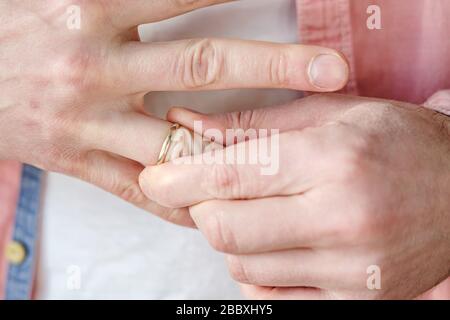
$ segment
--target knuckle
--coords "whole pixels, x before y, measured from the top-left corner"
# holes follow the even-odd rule
[[[269,80],[272,85],[279,86],[286,86],[289,84],[289,80],[287,76],[288,66],[288,59],[285,53],[280,52],[272,56],[269,61]]]
[[[159,209],[158,216],[159,216],[166,221],[177,225],[195,228],[195,225],[187,210],[187,208],[170,208],[162,207],[160,208]],[[151,212],[154,213],[154,210]]]
[[[385,232],[386,223],[382,218],[383,215],[381,206],[376,204],[378,199],[373,199],[363,191],[355,195],[352,200],[351,204],[346,203],[345,199],[338,200],[338,205],[339,209],[325,220],[320,229],[321,240],[325,243],[339,243],[343,245],[369,245],[375,242],[379,242],[381,237],[380,235]],[[345,191],[351,194],[353,191],[349,190]]]
[[[367,176],[367,173],[370,172],[370,164],[374,161],[377,141],[376,135],[360,131],[356,132],[352,127],[350,134],[346,135],[347,140],[341,144],[341,148],[338,150],[337,161],[339,169],[337,172],[340,178],[346,181],[354,181],[354,179],[360,179]]]
[[[52,80],[57,84],[68,89],[72,89],[76,91],[85,91],[88,89],[93,89],[97,86],[95,74],[98,74],[98,61],[88,50],[84,50],[80,48],[68,53],[61,54],[54,60],[52,60]]]
[[[227,261],[229,272],[232,278],[236,281],[240,283],[251,284],[250,280],[248,276],[248,272],[247,268],[239,256],[230,255],[228,256],[227,257]]]
[[[223,71],[223,58],[220,52],[214,44],[212,40],[206,39],[202,39],[200,40],[192,40],[187,46],[177,62],[175,70],[176,74],[179,75],[183,87],[187,89],[197,89],[212,85],[218,82],[222,75]]]
[[[217,251],[227,253],[234,253],[238,252],[238,250],[234,236],[231,230],[226,225],[221,217],[224,213],[219,211],[220,212],[210,212],[206,215],[203,216],[203,223],[201,223],[201,228],[208,241],[213,248]]]
[[[338,238],[342,240],[343,243],[354,244],[361,244],[368,237],[372,235],[373,227],[372,222],[368,216],[367,212],[362,213],[364,214],[354,215],[351,219],[347,220],[347,225],[341,224],[339,229],[337,233]]]
[[[123,184],[122,182],[117,186],[115,187],[116,191],[115,193],[122,199],[130,203],[136,204],[140,204],[144,202],[145,198],[145,197],[142,192],[138,183],[134,181],[132,181],[127,184]]]
[[[364,162],[363,155],[358,152],[360,151],[356,150],[349,149],[341,152],[340,158],[337,160],[339,171],[336,172],[339,179],[345,182],[350,182],[357,178],[361,178],[361,173],[364,172]]]
[[[338,229],[336,231],[337,236],[343,243],[351,245],[357,244],[364,245],[376,242],[380,243],[380,239],[384,239],[380,235],[390,231],[391,220],[386,218],[389,214],[386,215],[385,209],[381,206],[375,204],[379,201],[375,199],[370,199],[367,197],[362,200],[354,201],[353,205],[347,210],[347,218],[342,220],[338,225]]]
[[[220,164],[214,164],[205,176],[205,182],[206,188],[208,193],[215,198],[220,199],[236,199],[240,197],[241,193],[241,181],[238,169],[234,165]]]
[[[238,111],[226,114],[228,118],[229,116],[228,123],[230,123],[232,128],[243,128],[241,129],[249,128],[251,125],[254,112],[253,110],[246,110],[242,111]]]
[[[266,114],[266,110],[262,109],[254,110],[246,110],[233,112],[225,114],[226,118],[226,123],[228,123],[232,128],[236,128],[235,131],[239,129],[245,130],[249,130],[253,128],[260,128],[264,122],[264,118]]]

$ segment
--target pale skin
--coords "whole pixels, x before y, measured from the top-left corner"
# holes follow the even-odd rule
[[[178,167],[163,176],[173,184],[148,186],[153,169],[146,170],[141,178],[145,192],[166,207],[159,205],[145,197],[138,185],[138,177],[145,165],[154,164],[170,123],[147,116],[143,107],[143,97],[148,91],[169,90],[206,90],[226,88],[269,87],[316,91],[332,91],[341,88],[347,80],[347,66],[337,52],[325,48],[218,39],[201,39],[162,43],[140,43],[136,25],[161,20],[199,8],[228,1],[138,0],[84,1],[80,0],[0,1],[0,159],[12,159],[32,164],[47,170],[61,172],[90,182],[170,221],[185,225],[194,225],[184,206],[189,206],[195,223],[216,249],[229,253],[230,273],[243,284],[249,297],[285,298],[406,297],[416,296],[448,276],[448,199],[442,191],[448,190],[448,145],[445,134],[447,127],[442,117],[427,111],[413,112],[384,103],[369,111],[366,104],[358,107],[344,99],[342,104],[332,100],[330,106],[353,105],[345,115],[311,100],[311,106],[298,113],[291,110],[299,101],[281,109],[227,116],[246,125],[284,128],[284,159],[296,157],[293,153],[314,141],[331,155],[328,159],[312,147],[299,164],[292,163],[280,166],[284,178],[270,180],[252,179],[242,189],[233,178],[238,168],[223,172],[231,177],[208,190],[196,189],[191,199],[185,190],[200,171],[190,169],[173,177]],[[382,291],[365,291],[365,265],[378,263],[383,271],[388,264]],[[67,30],[65,9],[74,4],[81,6],[82,30]],[[323,61],[329,71],[334,63],[337,71],[321,77],[320,69],[312,68],[312,60],[328,54],[330,58]],[[374,141],[394,141],[392,146],[370,143],[367,147],[364,139],[355,139],[355,132],[381,138]],[[176,110],[169,119],[190,126],[193,114]],[[211,117],[214,125],[228,125],[223,117]],[[384,159],[392,160],[383,163],[382,179],[377,175],[376,166]],[[217,220],[230,238],[221,238],[216,225]],[[156,190],[170,191],[174,199],[167,199]],[[409,168],[403,176],[395,171],[404,165]],[[277,201],[280,194],[293,199],[287,202]],[[394,256],[399,262],[392,266],[387,258]],[[344,170],[333,170],[334,163],[339,163]],[[249,221],[246,232],[242,231],[243,221]],[[261,123],[244,122],[261,117]],[[405,148],[412,154],[407,157],[400,150]],[[282,189],[289,180],[293,189]],[[419,248],[412,239],[423,239]],[[395,202],[404,198],[405,208]],[[394,129],[399,130],[399,137],[391,134]],[[335,135],[344,137],[334,143]],[[371,188],[378,192],[363,192]]]
[[[0,159],[13,159],[51,171],[61,172],[92,183],[172,222],[184,225],[193,225],[185,209],[173,210],[159,206],[145,197],[138,185],[138,177],[144,166],[155,163],[170,124],[147,115],[144,109],[144,95],[151,91],[204,90],[235,88],[288,88],[313,91],[334,91],[344,86],[348,76],[348,67],[345,61],[336,51],[326,48],[224,39],[192,39],[161,43],[140,43],[137,28],[139,24],[155,22],[207,6],[229,2],[224,0],[133,0],[100,0],[94,1],[72,0],[18,1],[0,1]],[[81,16],[81,30],[67,29],[67,9],[72,5],[79,5]],[[321,72],[334,67],[337,72],[327,73]]]
[[[316,95],[280,107],[209,116],[178,108],[169,112],[169,119],[193,128],[193,121],[200,120],[205,128],[255,128],[280,129],[280,170],[273,176],[260,176],[259,165],[239,164],[183,164],[186,160],[146,168],[139,178],[146,196],[162,205],[173,208],[189,207],[190,215],[213,248],[226,254],[231,276],[240,283],[247,297],[261,299],[404,299],[422,297],[450,298],[450,287],[447,279],[450,275],[450,118],[422,107],[401,102],[337,95]],[[367,286],[367,268],[374,265],[381,269],[381,289],[369,290]],[[236,146],[230,144],[225,150],[216,152],[223,155]],[[250,142],[240,141],[236,148],[242,148]]]

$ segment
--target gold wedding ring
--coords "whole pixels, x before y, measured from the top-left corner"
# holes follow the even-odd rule
[[[180,124],[175,123],[170,126],[169,131],[169,132],[163,143],[157,162],[157,165],[159,165],[166,162],[166,158],[171,146],[174,133],[174,132],[180,128]]]

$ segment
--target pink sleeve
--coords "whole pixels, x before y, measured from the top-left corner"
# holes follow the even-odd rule
[[[21,167],[20,163],[13,161],[0,161],[0,299],[4,299],[5,280],[7,269],[7,264],[5,260],[5,247],[10,240],[14,221],[20,185]]]
[[[439,91],[433,95],[429,98],[427,100],[424,104],[425,107],[440,112],[449,116],[450,116],[450,90],[441,90],[443,91]]]

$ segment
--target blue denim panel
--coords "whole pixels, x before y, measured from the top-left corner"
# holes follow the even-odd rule
[[[19,265],[9,264],[6,282],[6,292],[5,296],[7,300],[30,299],[32,294],[36,258],[36,243],[38,238],[41,184],[43,174],[41,170],[29,165],[23,165],[21,179],[21,184],[15,218],[15,222],[13,234],[13,239],[23,245],[26,251],[26,259]]]

